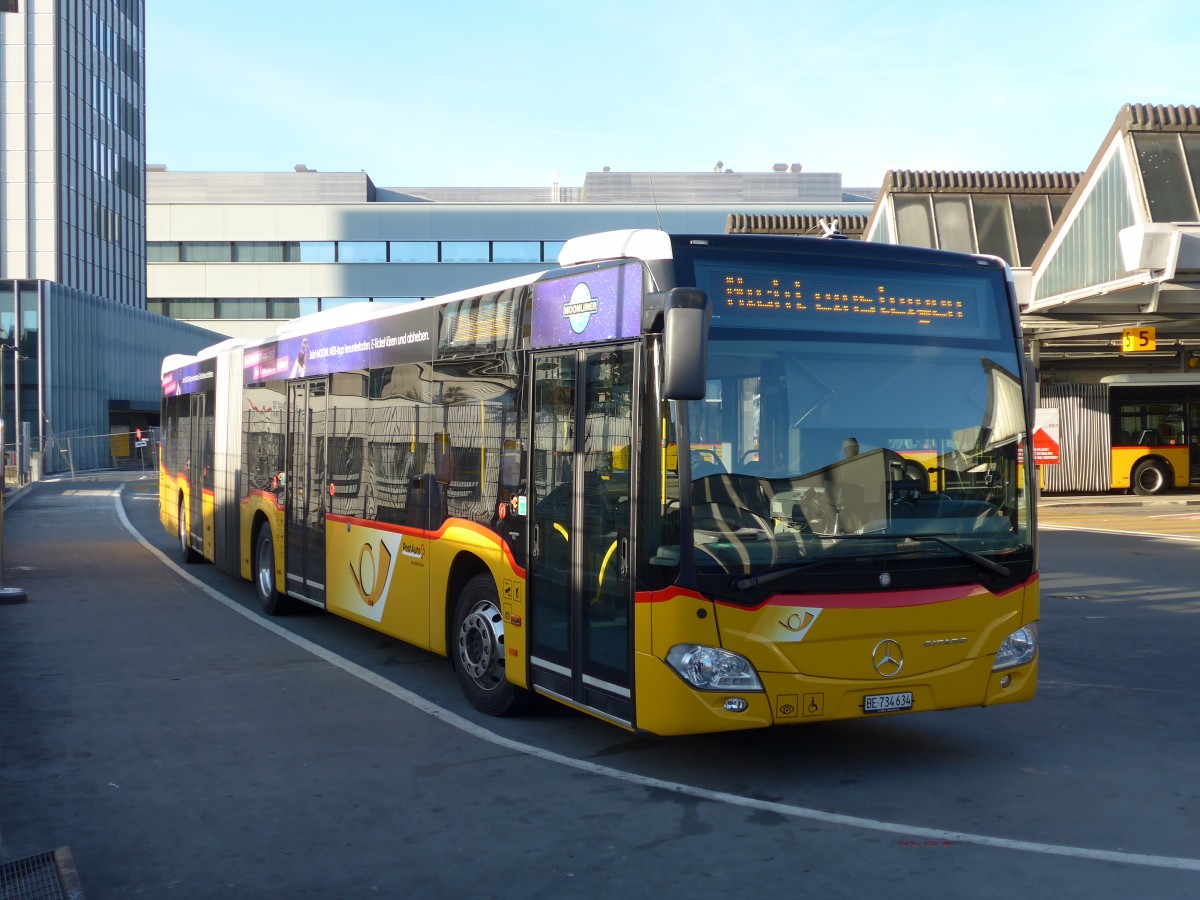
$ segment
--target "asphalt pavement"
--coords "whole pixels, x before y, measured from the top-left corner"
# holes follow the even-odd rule
[[[612,820],[623,841],[665,840],[675,826],[662,805],[640,805],[637,819],[627,818],[632,788],[595,788],[588,806],[593,821],[539,834],[537,800],[567,791],[573,774],[533,767],[521,755],[503,753],[407,704],[389,704],[382,716],[379,691],[260,627],[245,623],[152,556],[126,529],[121,495],[151,522],[157,484],[138,473],[100,473],[25,487],[8,495],[4,523],[4,586],[24,589],[28,602],[0,605],[0,866],[69,845],[86,897],[467,896],[497,896],[504,871],[539,879],[523,896],[572,896],[569,867],[574,848],[594,847],[598,822]],[[1200,526],[1200,494],[1172,494],[1158,499],[1121,495],[1044,497],[1042,522],[1051,528],[1078,524],[1143,531],[1155,522],[1177,534]],[[639,874],[613,866],[586,886],[576,881],[574,895],[638,895]],[[505,833],[505,850],[479,869],[480,853],[523,814],[522,828]],[[493,808],[479,808],[479,798],[495,795],[498,784],[505,789]],[[382,809],[393,817],[390,834],[377,833]],[[414,652],[412,665],[442,665],[442,661]],[[396,804],[412,809],[395,824]],[[404,796],[394,795],[402,775]]]
[[[469,895],[473,876],[453,858],[464,842],[481,845],[492,819],[465,822],[449,841],[440,828],[421,828],[421,809],[441,802],[464,806],[498,774],[478,759],[478,743],[403,703],[389,704],[380,716],[381,694],[306,651],[235,615],[156,559],[124,527],[118,505],[123,487],[129,504],[155,504],[155,486],[132,475],[108,474],[34,485],[5,511],[5,580],[26,590],[28,602],[0,606],[0,864],[69,846],[86,897],[163,897],[400,896],[405,867],[442,856],[448,871],[427,867],[406,877],[413,896]],[[373,832],[381,808],[403,802],[416,805],[409,830],[385,836]],[[392,793],[396,766],[431,767],[401,799]],[[437,799],[421,796],[425,787],[443,792]],[[439,765],[456,771],[441,777],[431,775]]]

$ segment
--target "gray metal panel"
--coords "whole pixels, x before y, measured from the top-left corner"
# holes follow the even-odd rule
[[[582,189],[577,187],[547,186],[516,187],[402,187],[377,189],[376,198],[377,202],[409,202],[530,204],[535,203],[577,203],[582,201]]]
[[[583,192],[584,202],[590,204],[617,203],[684,204],[751,203],[841,202],[842,197],[841,173],[753,172],[746,173],[727,171],[705,173],[685,172],[591,172],[586,174]]]
[[[173,172],[150,169],[147,173],[147,204],[178,203],[352,203],[374,201],[374,186],[366,173],[324,173],[307,171],[290,173],[250,172],[229,173],[219,172]]]

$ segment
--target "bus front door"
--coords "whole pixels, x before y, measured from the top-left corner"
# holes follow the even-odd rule
[[[566,700],[621,724],[633,725],[632,660],[633,587],[630,543],[632,511],[635,352],[631,346],[554,353],[535,357],[531,455],[529,589],[531,682],[535,690]]]
[[[287,594],[317,606],[325,606],[325,517],[330,497],[326,461],[327,430],[326,425],[327,391],[326,381],[323,377],[289,384],[287,448],[286,455],[286,516],[285,563]]]

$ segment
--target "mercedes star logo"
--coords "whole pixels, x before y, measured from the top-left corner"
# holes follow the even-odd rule
[[[904,665],[904,657],[902,649],[897,641],[890,639],[885,639],[876,645],[872,654],[872,661],[876,672],[883,678],[891,678],[898,674]]]

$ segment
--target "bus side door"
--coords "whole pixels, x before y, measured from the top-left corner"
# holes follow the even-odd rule
[[[317,606],[325,606],[325,516],[329,505],[331,484],[327,470],[327,380],[318,378],[288,384],[288,424],[285,463],[286,470],[285,565],[287,594]]]
[[[188,415],[191,425],[187,450],[187,462],[186,466],[189,496],[189,538],[191,546],[200,553],[204,550],[204,490],[207,485],[211,490],[212,466],[213,413],[210,392],[200,391],[188,396],[189,409]]]
[[[618,723],[633,724],[632,669],[633,580],[631,574],[631,550],[634,423],[635,347],[623,346],[553,352],[535,356],[530,491],[531,526],[529,572],[531,684],[535,689],[583,706]]]

